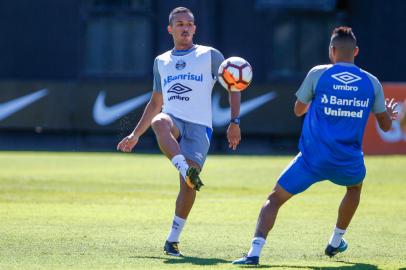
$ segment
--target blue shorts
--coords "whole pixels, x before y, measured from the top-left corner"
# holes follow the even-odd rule
[[[202,168],[206,159],[209,150],[212,133],[212,129],[208,127],[199,124],[188,122],[168,114],[171,118],[173,122],[180,132],[179,138],[177,139],[179,143],[181,152],[185,157],[185,158],[193,161],[199,164],[200,167]]]
[[[329,180],[333,183],[344,186],[352,186],[361,183],[365,177],[366,171],[364,165],[355,170],[347,171],[345,169],[335,170],[330,168],[320,169],[314,169],[306,162],[301,153],[299,153],[289,164],[281,174],[277,183],[287,191],[292,194],[297,194],[304,191],[313,184],[325,180]]]

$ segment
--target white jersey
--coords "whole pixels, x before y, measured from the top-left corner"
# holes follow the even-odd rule
[[[160,55],[156,58],[154,66],[157,70],[158,76],[154,71],[155,80],[159,78],[159,82],[154,83],[154,90],[157,91],[162,91],[163,99],[163,106],[162,111],[169,114],[186,121],[206,126],[212,128],[212,118],[211,95],[216,78],[217,68],[215,73],[213,72],[212,61],[213,48],[200,45],[196,45],[184,55],[176,55],[173,50],[168,51]],[[223,58],[220,52],[216,51],[222,57],[218,60],[217,69]]]

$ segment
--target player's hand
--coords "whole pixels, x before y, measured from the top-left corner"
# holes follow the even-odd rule
[[[393,97],[390,101],[387,97],[385,100],[385,106],[388,113],[391,119],[391,120],[395,120],[397,118],[398,112],[396,109],[397,105],[398,105],[394,100],[394,98]]]
[[[138,143],[139,137],[134,135],[135,134],[131,134],[129,135],[123,139],[121,141],[117,146],[117,150],[119,151],[126,152],[131,152],[135,145]]]
[[[406,133],[406,98],[403,103],[403,107],[401,111],[400,122],[401,127],[404,133]]]
[[[241,134],[239,125],[231,123],[228,127],[227,132],[227,137],[229,144],[229,148],[231,148],[234,150],[236,150],[237,146],[240,142],[241,138]]]

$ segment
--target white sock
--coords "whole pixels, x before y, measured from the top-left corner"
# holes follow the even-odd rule
[[[179,240],[180,234],[185,224],[186,220],[187,219],[183,219],[175,215],[173,221],[172,227],[169,234],[167,238],[167,241],[172,242],[179,242]]]
[[[259,257],[266,240],[264,238],[260,237],[254,237],[252,241],[251,247],[247,255],[248,257],[257,256]]]
[[[186,173],[189,167],[188,162],[187,164],[185,157],[182,155],[181,154],[174,156],[171,161],[173,162],[172,163],[177,169],[185,180],[186,177]]]
[[[345,234],[346,230],[338,229],[340,228],[335,227],[335,228],[330,238],[329,243],[331,246],[335,247],[335,248],[339,246],[343,236]]]

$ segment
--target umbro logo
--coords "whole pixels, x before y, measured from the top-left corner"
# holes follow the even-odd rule
[[[192,91],[192,89],[179,83],[177,83],[170,87],[170,88],[167,92],[169,93],[182,94]]]
[[[353,83],[362,79],[362,78],[356,75],[349,72],[342,72],[340,73],[339,73],[331,75],[331,77],[342,83],[347,84]]]
[[[186,96],[181,96],[184,94],[188,92],[192,91],[192,89],[179,83],[177,83],[170,87],[171,88],[167,91],[168,95],[170,93],[174,93],[175,95],[170,96],[168,99],[168,101],[176,100],[183,101],[189,101],[190,99],[190,97]]]

